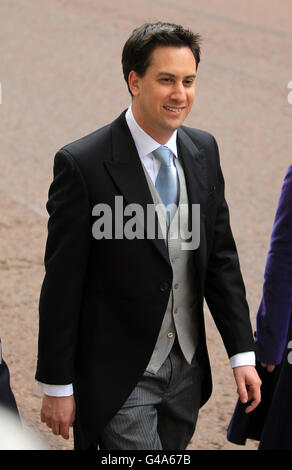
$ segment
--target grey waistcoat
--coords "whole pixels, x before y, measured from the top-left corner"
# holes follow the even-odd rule
[[[185,242],[185,235],[188,229],[188,200],[184,173],[178,158],[175,162],[178,173],[180,191],[179,200],[179,208],[173,217],[169,225],[165,210],[158,193],[146,169],[143,166],[152,196],[155,205],[159,205],[162,210],[158,211],[158,216],[160,227],[167,227],[164,231],[166,245],[167,245],[169,257],[173,271],[173,283],[167,307],[156,344],[151,358],[146,370],[155,374],[159,369],[169,354],[174,343],[176,335],[184,356],[188,363],[191,363],[193,357],[198,343],[198,331],[199,333],[196,303],[195,278],[192,257],[192,251],[183,249]],[[176,223],[179,215],[179,224]]]

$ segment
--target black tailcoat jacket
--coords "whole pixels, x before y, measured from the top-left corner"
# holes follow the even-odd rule
[[[47,208],[49,213],[48,234],[45,257],[46,272],[40,296],[39,340],[36,379],[47,384],[73,384],[77,410],[74,433],[76,448],[87,448],[98,441],[102,429],[121,407],[141,377],[150,359],[157,339],[172,287],[172,270],[164,240],[157,238],[130,239],[114,236],[97,240],[93,235],[93,225],[96,218],[92,215],[94,206],[104,204],[111,208],[114,220],[116,196],[122,196],[124,204],[137,203],[146,210],[147,204],[153,203],[140,159],[123,114],[112,123],[62,148],[55,156],[53,181],[50,188]],[[229,212],[224,196],[224,182],[220,166],[218,149],[214,137],[206,132],[182,126],[178,131],[178,152],[185,174],[189,204],[200,204],[200,245],[192,254],[196,273],[193,288],[197,291],[201,333],[197,357],[205,371],[202,394],[202,406],[211,394],[211,376],[206,345],[203,312],[204,297],[221,335],[229,357],[237,353],[255,350],[247,303],[236,248],[229,223]]]

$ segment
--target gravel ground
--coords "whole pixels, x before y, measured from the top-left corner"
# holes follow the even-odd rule
[[[215,135],[219,143],[233,230],[237,244],[253,323],[261,295],[264,267],[274,215],[283,178],[291,160],[292,138],[291,126],[292,108],[288,101],[288,83],[292,78],[291,29],[292,5],[289,0],[244,0],[208,0],[129,0],[125,2],[118,0],[50,0],[2,0],[0,7],[0,80],[1,84],[0,195],[0,329],[4,357],[10,368],[11,382],[24,424],[44,440],[49,449],[73,449],[72,436],[67,442],[53,435],[39,420],[41,396],[34,380],[37,341],[38,299],[44,272],[43,263],[47,218],[45,207],[48,188],[51,181],[53,156],[59,147],[111,121],[129,105],[129,96],[122,76],[120,60],[122,46],[132,30],[143,22],[161,20],[179,23],[201,33],[204,39],[195,106],[186,124],[207,130]],[[195,450],[255,450],[258,444],[250,440],[242,447],[227,443],[226,431],[236,400],[236,389],[222,341],[206,308],[207,333],[214,381],[213,395],[200,413],[197,430],[189,448]]]

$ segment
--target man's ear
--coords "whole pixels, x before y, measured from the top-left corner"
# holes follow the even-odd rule
[[[134,70],[131,70],[128,77],[128,84],[132,94],[134,97],[139,95],[140,93],[140,78]]]

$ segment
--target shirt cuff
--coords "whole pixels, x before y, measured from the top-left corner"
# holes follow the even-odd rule
[[[46,384],[39,382],[38,381],[38,386],[39,390],[49,396],[61,397],[73,395],[73,386],[72,384],[62,385],[56,385]]]
[[[242,366],[250,365],[255,366],[256,362],[255,359],[255,355],[254,351],[248,351],[250,352],[239,353],[231,357],[230,358],[230,363],[232,368]]]

